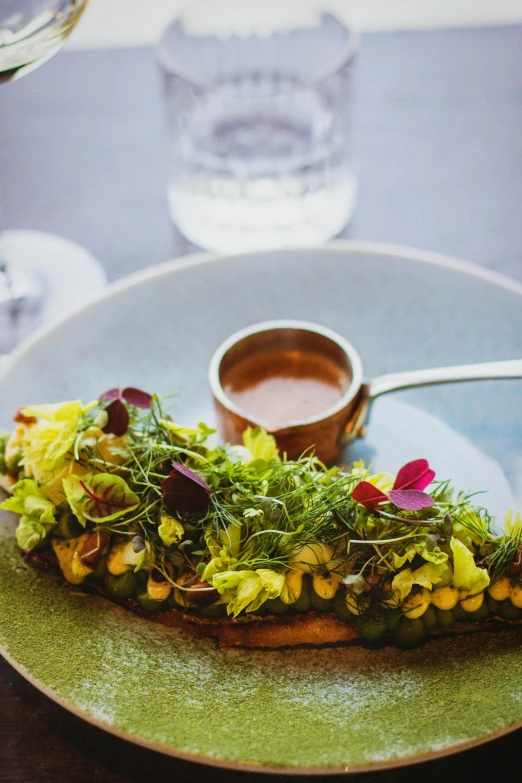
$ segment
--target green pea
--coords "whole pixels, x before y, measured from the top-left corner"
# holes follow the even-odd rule
[[[299,597],[292,605],[294,609],[298,612],[306,612],[310,610],[311,606],[311,596],[312,586],[310,580],[307,576],[303,577],[301,593]]]
[[[346,592],[342,587],[337,593],[334,599],[334,603],[333,607],[336,614],[342,621],[350,623],[354,622],[355,617],[349,610],[346,603]]]
[[[319,611],[328,611],[333,609],[334,605],[334,599],[325,599],[317,595],[313,587],[310,592],[310,601],[313,608]]]
[[[291,605],[297,612],[305,612],[309,611],[311,607],[310,593],[302,591],[300,597]]]
[[[466,612],[462,607],[460,602],[458,602],[452,611],[454,616],[455,621],[458,622],[469,621],[470,617],[470,613]]]
[[[144,585],[142,584],[147,584],[149,576],[149,572],[148,571],[144,569],[140,569],[136,574],[136,578],[137,578],[139,584]]]
[[[113,598],[120,599],[124,599],[129,598],[134,595],[137,587],[137,581],[133,572],[132,571],[128,571],[121,575],[117,576],[107,572],[104,578],[104,585],[107,591]]]
[[[501,602],[495,599],[494,599],[489,595],[488,595],[486,600],[489,608],[489,610],[492,614],[496,615],[500,614],[499,613]]]
[[[173,592],[174,594],[174,599],[176,603],[180,608],[184,609],[193,608],[194,604],[189,601],[187,597],[187,590],[182,590],[178,588],[174,588]]]
[[[102,581],[105,576],[107,570],[106,567],[107,555],[103,555],[99,560],[95,568],[89,576],[89,580],[96,581]]]
[[[396,645],[404,649],[409,649],[414,648],[422,644],[426,638],[427,634],[426,628],[421,617],[411,620],[405,617],[401,617],[394,635],[394,640]]]
[[[136,595],[137,600],[140,606],[146,611],[156,611],[160,610],[165,607],[166,601],[158,601],[151,598],[148,593],[146,588],[141,587],[138,591]]]
[[[290,610],[290,605],[286,604],[278,597],[277,598],[266,600],[265,604],[269,614],[280,615],[284,614]]]
[[[501,602],[498,613],[501,618],[506,620],[511,621],[519,620],[522,616],[522,610],[514,606],[509,599],[505,599],[507,600]]]
[[[171,590],[166,600],[166,605],[170,608],[181,609],[186,608],[177,602],[175,595],[175,590]],[[148,573],[140,571],[136,575],[138,578],[141,573]]]
[[[455,622],[455,619],[451,610],[446,610],[436,609],[438,622],[439,626],[443,628],[449,628],[453,626]]]
[[[426,611],[422,616],[425,627],[428,632],[433,630],[437,627],[438,623],[438,619],[436,609],[434,606],[430,605]]]
[[[57,530],[62,537],[67,539],[79,537],[84,532],[84,529],[75,516],[68,511],[60,513],[57,524]]]
[[[357,631],[360,636],[367,641],[374,642],[379,640],[386,634],[388,629],[386,621],[384,617],[375,615],[358,615],[355,621]]]
[[[402,616],[402,612],[399,610],[395,610],[387,615],[386,622],[388,631],[394,633]]]
[[[468,613],[469,619],[475,622],[481,622],[485,620],[489,616],[490,612],[487,602],[483,601],[482,605],[474,612]]]

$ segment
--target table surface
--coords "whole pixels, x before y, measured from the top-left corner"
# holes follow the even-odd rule
[[[412,245],[462,257],[522,280],[522,136],[522,27],[486,29],[375,34],[364,37],[356,75],[354,130],[356,168],[360,179],[360,197],[356,216],[343,236]],[[2,87],[0,110],[0,180],[4,227],[42,230],[60,234],[82,243],[103,263],[111,280],[195,249],[172,228],[167,211],[164,176],[165,133],[160,80],[152,51],[147,48],[63,53],[26,79]],[[212,779],[231,783],[274,778],[200,767],[133,746],[84,723],[50,701],[0,659],[0,782],[5,783],[58,783],[127,783],[131,781]],[[398,770],[359,775],[360,783],[423,783],[497,774],[499,767],[517,769],[522,731],[454,757]]]

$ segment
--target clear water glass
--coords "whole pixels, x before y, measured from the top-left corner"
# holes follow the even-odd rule
[[[168,198],[172,219],[188,240],[207,249],[224,252],[320,244],[342,231],[354,212],[357,188],[350,151],[351,91],[357,35],[323,3],[303,0],[193,0],[166,30],[157,51],[164,75],[169,131]]]

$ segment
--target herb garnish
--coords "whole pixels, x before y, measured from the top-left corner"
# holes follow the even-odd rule
[[[485,509],[473,504],[473,496],[454,492],[448,481],[439,481],[425,459],[415,460],[402,467],[395,478],[388,474],[374,474],[360,462],[349,471],[324,466],[310,451],[294,462],[279,458],[274,439],[261,429],[246,431],[243,446],[217,445],[212,441],[213,430],[202,424],[190,429],[173,422],[160,399],[132,387],[107,391],[96,403],[85,406],[78,402],[24,409],[38,420],[28,424],[27,437],[22,446],[20,480],[6,506],[23,513],[18,541],[31,548],[51,536],[60,512],[72,512],[84,527],[114,534],[113,540],[131,544],[130,561],[137,572],[141,568],[185,593],[217,590],[228,599],[229,612],[257,611],[264,601],[285,595],[287,575],[296,570],[341,584],[365,612],[381,605],[385,595],[401,602],[413,591],[437,585],[450,563],[461,563],[454,583],[483,584],[485,579],[498,579],[510,568],[522,544],[522,521],[517,517],[503,536],[493,535],[491,518]],[[47,487],[58,480],[62,495],[48,499]],[[56,431],[60,439],[54,444],[48,434]],[[36,475],[38,483],[26,479]]]

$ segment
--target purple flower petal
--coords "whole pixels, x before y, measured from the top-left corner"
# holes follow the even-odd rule
[[[419,459],[408,463],[401,468],[397,475],[393,489],[396,490],[424,490],[433,480],[435,476],[435,472],[430,468],[426,459]]]
[[[129,425],[129,413],[124,403],[120,399],[116,399],[108,405],[106,409],[108,416],[107,424],[103,428],[103,432],[107,433],[111,433],[117,436],[121,436],[126,433]]]
[[[173,468],[168,477],[161,482],[164,500],[167,507],[175,510],[187,512],[199,512],[207,509],[212,492],[210,488],[201,477],[180,463],[172,462]]]
[[[121,399],[121,392],[119,388],[113,388],[99,396],[99,402],[109,402],[117,399]]]
[[[147,409],[151,407],[152,397],[150,394],[136,388],[128,387],[121,392],[121,397],[127,402],[135,407]]]
[[[377,488],[367,481],[362,481],[353,489],[352,498],[369,509],[375,509],[379,504],[388,500],[387,496]]]
[[[434,500],[427,494],[418,490],[395,490],[395,489],[389,492],[389,497],[394,505],[403,510],[416,511],[431,507],[434,505]]]

